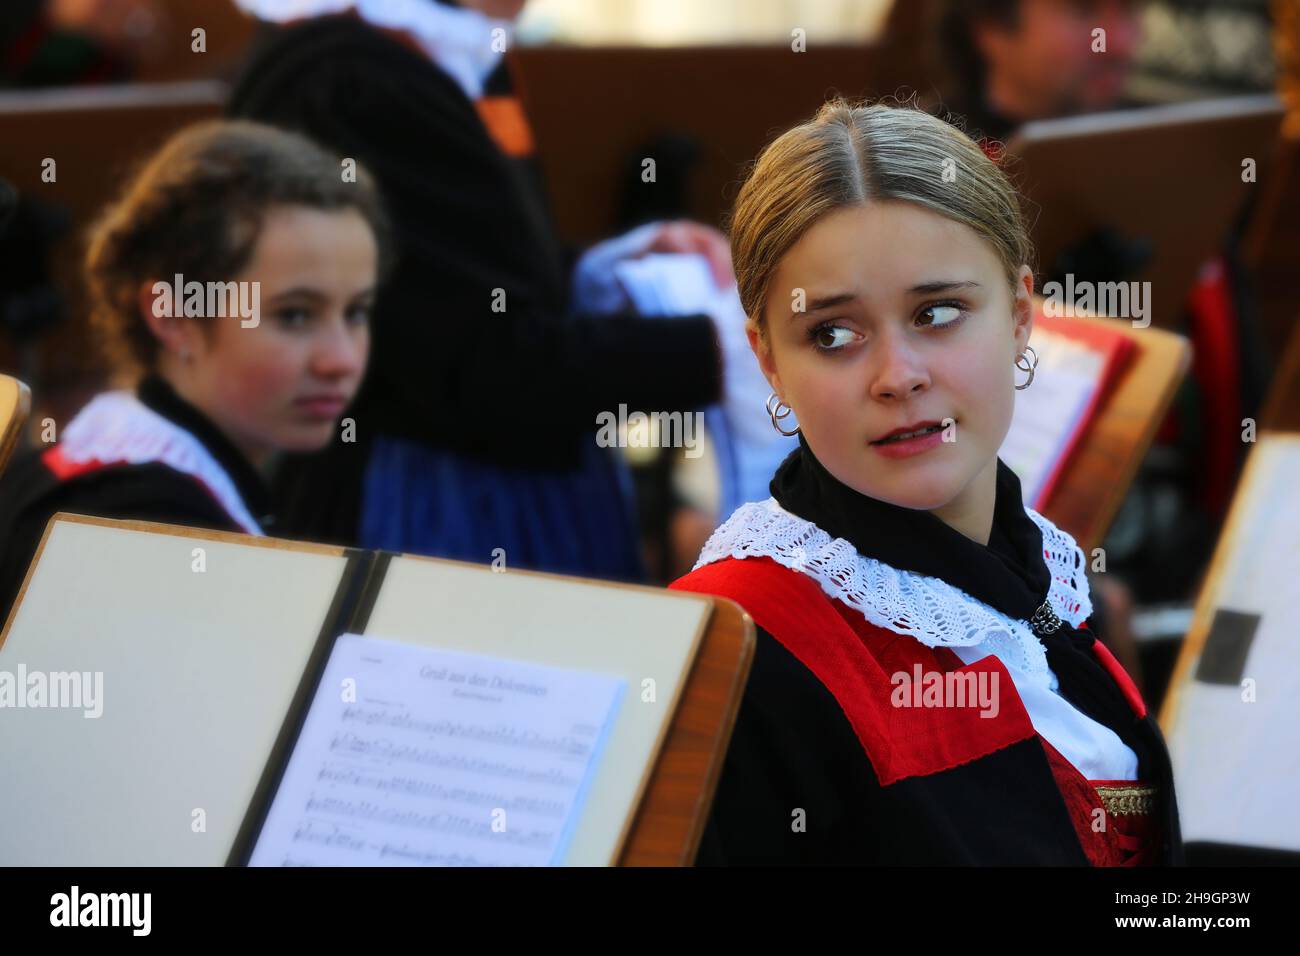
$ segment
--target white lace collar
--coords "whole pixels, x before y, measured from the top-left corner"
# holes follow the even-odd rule
[[[127,390],[101,393],[90,401],[66,427],[56,447],[64,461],[77,464],[96,462],[105,465],[117,463],[138,464],[158,462],[195,478],[206,487],[236,524],[252,535],[265,535],[260,526],[249,511],[233,480],[201,441],[189,432],[153,410]]]
[[[861,612],[871,624],[912,637],[930,647],[973,647],[984,644],[1008,666],[1055,691],[1058,684],[1047,663],[1045,650],[1025,620],[1014,619],[938,578],[901,570],[862,554],[845,538],[833,538],[818,526],[782,508],[774,498],[742,505],[713,533],[702,550],[694,568],[728,558],[766,557],[815,579],[826,594]],[[1052,579],[1048,600],[1058,616],[1075,628],[1092,614],[1084,555],[1074,539],[1028,506],[1026,512],[1042,531],[1046,563]]]
[[[428,56],[453,78],[471,100],[481,97],[485,81],[502,57],[501,45],[493,42],[495,30],[500,29],[508,42],[513,30],[513,21],[489,17],[475,10],[438,3],[433,0],[234,0],[247,13],[265,21],[282,22],[340,13],[353,8],[364,21],[376,27],[403,31],[413,37]]]

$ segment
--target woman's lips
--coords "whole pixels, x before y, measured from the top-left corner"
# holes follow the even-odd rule
[[[295,400],[295,406],[305,411],[311,418],[333,418],[338,416],[346,406],[346,400],[340,397],[314,397]]]
[[[929,430],[942,427],[946,420],[924,420],[900,427],[874,440],[873,443],[878,443],[886,440]]]
[[[902,459],[922,454],[943,443],[945,428],[940,428],[930,433],[910,438],[894,440],[883,443],[869,443],[869,447],[883,456],[892,459]]]

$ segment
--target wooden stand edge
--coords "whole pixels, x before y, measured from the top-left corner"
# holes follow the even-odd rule
[[[0,375],[0,473],[2,473],[19,441],[31,408],[30,391],[24,383],[8,376]]]
[[[1057,525],[1070,533],[1087,555],[1102,542],[1192,362],[1192,344],[1181,334],[1155,328],[1132,329],[1125,320],[1078,316],[1070,321],[1123,332],[1135,344],[1135,351],[1111,393],[1104,395],[1095,418],[1042,511]]]
[[[687,866],[693,864],[714,795],[754,655],[756,639],[753,621],[739,605],[726,598],[710,597],[713,607],[698,653],[619,860],[619,866]]]

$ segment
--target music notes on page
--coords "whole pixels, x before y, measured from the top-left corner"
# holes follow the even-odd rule
[[[345,635],[337,639],[249,860],[251,865],[347,865],[518,866],[560,864],[626,685],[622,677],[443,650],[372,637]]]

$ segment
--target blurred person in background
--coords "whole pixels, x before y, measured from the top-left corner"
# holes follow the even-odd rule
[[[1124,89],[1141,37],[1140,8],[1136,0],[943,0],[935,48],[945,109],[963,116],[973,137],[1005,140],[1016,127],[1027,121],[1105,110],[1123,104]],[[1104,31],[1104,51],[1095,49],[1102,37],[1094,31]]]
[[[623,580],[645,579],[628,474],[616,450],[597,445],[596,416],[620,409],[687,412],[718,400],[724,364],[713,319],[702,314],[663,319],[576,312],[570,299],[575,270],[554,232],[528,122],[503,56],[523,0],[391,3],[369,0],[237,0],[245,11],[275,26],[252,56],[230,99],[230,113],[301,131],[373,170],[393,212],[400,247],[396,274],[376,305],[374,366],[355,408],[356,442],[334,442],[319,455],[287,459],[278,481],[293,531],[321,540],[481,562],[504,560],[513,567]],[[720,288],[731,281],[727,242],[718,230],[692,222],[651,223],[586,253],[575,269],[610,269],[618,261],[652,252],[692,252],[706,255]]]
[[[136,61],[156,56],[161,39],[159,27],[165,14],[154,0],[6,0],[0,10],[0,87],[35,87],[119,82],[131,78]]]
[[[85,263],[93,323],[121,376],[136,382],[133,389],[102,392],[50,437],[58,442],[14,460],[0,479],[0,612],[10,608],[50,517],[59,511],[263,534],[276,520],[262,473],[277,452],[317,450],[334,437],[342,412],[361,384],[369,351],[369,314],[385,255],[386,222],[374,185],[362,168],[353,184],[339,182],[338,159],[303,137],[257,124],[211,121],[183,129],[153,155],[93,229]],[[214,311],[214,286],[223,286],[221,305]],[[231,287],[239,299],[237,314],[231,314]]]

